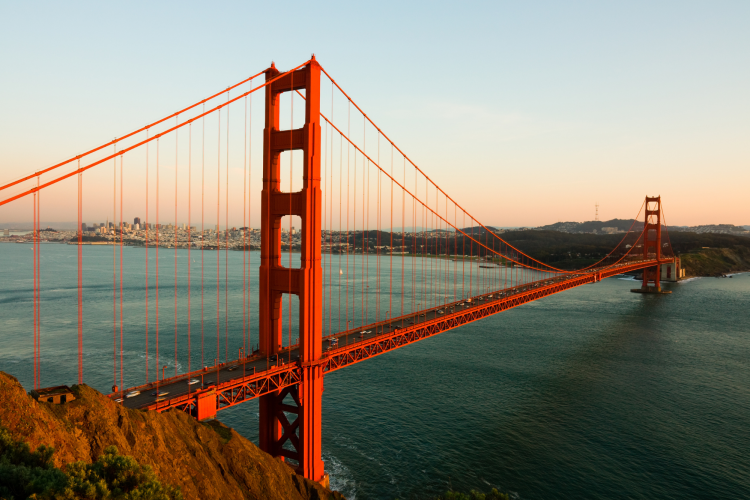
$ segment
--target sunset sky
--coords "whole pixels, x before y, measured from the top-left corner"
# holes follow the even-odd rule
[[[281,70],[303,63],[312,53],[373,119],[437,184],[486,225],[535,226],[562,221],[592,220],[597,201],[601,220],[635,217],[645,195],[661,194],[669,225],[750,224],[750,1],[516,2],[127,2],[2,2],[0,12],[0,184],[9,181],[132,131],[258,72],[274,61]],[[111,182],[93,173],[88,182],[84,220],[103,221],[111,209]],[[52,197],[42,220],[75,221],[75,180]],[[24,200],[0,207],[0,223],[31,220],[30,201]],[[133,205],[125,218],[143,214]]]

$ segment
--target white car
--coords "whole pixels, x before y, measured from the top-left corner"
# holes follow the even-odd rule
[[[125,396],[127,398],[131,398],[139,395],[140,393],[140,391],[135,390],[137,391],[132,391]]]
[[[187,382],[188,385],[193,385],[199,383],[200,383],[200,379],[192,378],[194,379],[189,379]]]
[[[438,310],[437,313],[440,314],[444,314],[444,311],[442,310]]]

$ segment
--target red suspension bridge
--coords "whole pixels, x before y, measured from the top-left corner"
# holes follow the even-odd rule
[[[0,205],[31,200],[33,220],[33,305],[34,389],[41,387],[42,275],[40,267],[42,191],[53,212],[59,209],[61,186],[77,190],[78,293],[76,310],[78,339],[78,383],[84,382],[84,271],[83,245],[92,242],[112,245],[112,399],[132,408],[185,411],[201,420],[215,417],[218,411],[260,398],[260,447],[287,462],[308,478],[321,481],[325,476],[321,453],[321,409],[325,374],[514,307],[582,285],[627,272],[644,270],[641,291],[659,293],[662,269],[675,278],[679,269],[664,224],[660,197],[646,197],[632,227],[612,251],[595,264],[572,272],[538,261],[506,242],[498,231],[484,226],[437,185],[376,125],[314,58],[285,73],[272,67],[158,121],[67,160],[0,186]],[[145,248],[145,279],[138,291],[144,304],[145,331],[135,332],[123,310],[123,246],[136,245]],[[112,203],[112,221],[93,235],[83,229],[83,203],[90,197]],[[159,252],[174,252],[173,282],[159,282]],[[167,377],[160,365],[165,352],[165,336],[174,343],[174,374]],[[253,127],[253,95],[263,94],[264,128]],[[126,367],[124,346],[144,352],[145,364]],[[228,276],[242,278],[242,301],[229,296]],[[164,332],[165,298],[173,303],[174,332]],[[228,250],[243,250],[242,267],[230,269]],[[126,210],[144,212],[145,219],[127,223],[123,215]],[[205,281],[206,260],[215,262],[215,280]],[[256,147],[262,135],[262,169],[255,168]],[[97,187],[94,194],[84,190],[84,173]],[[200,366],[194,371],[191,365],[200,339]],[[187,279],[187,292],[178,294],[178,277]],[[241,333],[228,323],[241,313]],[[263,172],[259,198],[252,179]],[[187,266],[178,264],[177,252],[187,252]],[[215,293],[215,310],[206,308],[207,297]],[[230,221],[238,221],[241,209],[243,227],[230,229]],[[260,216],[260,234],[248,226]],[[181,357],[188,362],[183,374],[176,368]],[[155,268],[149,271],[149,251],[156,255]],[[112,183],[111,199],[99,186]],[[200,277],[192,268],[199,251]],[[200,329],[192,327],[200,310]],[[146,342],[136,348],[130,338]],[[188,219],[180,230],[178,218]]]

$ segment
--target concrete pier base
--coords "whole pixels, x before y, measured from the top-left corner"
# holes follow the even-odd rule
[[[667,291],[660,288],[652,287],[641,287],[643,288],[631,289],[631,292],[635,293],[652,294],[671,294],[673,291]]]

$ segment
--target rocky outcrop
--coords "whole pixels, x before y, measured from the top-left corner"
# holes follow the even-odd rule
[[[75,461],[94,462],[107,446],[115,445],[121,454],[133,456],[141,465],[150,465],[162,482],[180,488],[185,499],[333,499],[340,500],[342,496],[296,474],[290,467],[268,455],[232,429],[218,422],[200,423],[185,413],[170,411],[162,414],[128,409],[110,400],[97,391],[85,385],[73,386],[76,401],[61,405],[37,402],[27,394],[17,379],[0,371],[0,425],[8,429],[15,439],[24,439],[33,450],[41,444],[55,448],[54,465],[64,469],[67,464]]]

